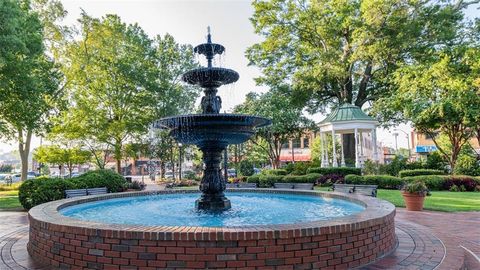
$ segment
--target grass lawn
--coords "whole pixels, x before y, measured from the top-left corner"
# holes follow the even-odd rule
[[[480,211],[480,192],[460,192],[438,191],[432,191],[432,196],[427,197],[424,204],[424,210],[430,210],[447,212],[470,211]],[[405,205],[400,190],[392,190],[378,189],[377,198],[386,200],[398,207],[405,207]],[[328,191],[329,187],[315,187],[315,190],[324,191]]]
[[[438,191],[432,191],[432,196],[426,197],[424,205],[424,209],[429,210],[442,211],[446,212],[469,211],[480,211],[480,192],[460,192]],[[402,197],[400,191],[394,190],[378,190],[378,198],[386,200],[398,207],[405,207],[405,205]]]
[[[18,190],[11,190],[9,191],[0,191],[0,211],[3,210],[23,210],[23,208],[20,203],[18,199]]]

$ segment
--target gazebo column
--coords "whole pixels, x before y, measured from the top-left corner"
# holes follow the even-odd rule
[[[360,168],[359,156],[358,149],[358,131],[356,127],[354,131],[355,145],[355,167]]]
[[[375,128],[371,130],[372,134],[372,138],[373,152],[373,159],[374,161],[378,161],[378,154],[377,147],[377,143],[376,128]]]
[[[321,154],[322,158],[321,163],[321,167],[328,167],[328,156],[325,150],[326,150],[325,147],[326,143],[325,142],[325,137],[323,133],[324,132],[320,132],[321,148]]]
[[[332,159],[332,166],[334,167],[338,167],[337,157],[336,152],[336,142],[335,131],[336,130],[332,129],[332,144],[333,148]]]
[[[340,138],[341,154],[341,167],[346,167],[346,165],[344,155],[343,139],[343,134],[340,134]]]

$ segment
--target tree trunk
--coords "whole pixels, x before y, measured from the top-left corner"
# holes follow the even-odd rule
[[[170,149],[171,151],[170,160],[172,167],[172,177],[175,181],[175,167],[174,154],[174,150],[172,146]]]
[[[28,130],[27,131],[26,138],[24,138],[23,129],[19,128],[18,130],[18,134],[19,152],[21,160],[21,181],[25,181],[27,179],[28,167],[28,159],[30,148],[31,139],[32,135],[32,131]]]
[[[162,159],[160,162],[160,178],[163,179],[165,178],[165,163]]]
[[[116,140],[116,143],[114,147],[114,151],[115,151],[114,155],[116,162],[116,169],[119,174],[123,175],[121,170],[121,166],[122,152],[121,154],[122,148],[122,144],[120,140]]]

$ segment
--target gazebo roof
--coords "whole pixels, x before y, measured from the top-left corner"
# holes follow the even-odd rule
[[[318,124],[334,123],[338,122],[353,121],[369,121],[376,122],[376,120],[365,113],[357,106],[350,104],[343,104],[337,108],[333,111],[323,120]]]

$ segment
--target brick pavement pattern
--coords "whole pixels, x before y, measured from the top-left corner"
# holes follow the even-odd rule
[[[427,269],[450,270],[460,269],[463,263],[463,250],[458,246],[461,244],[480,256],[480,212],[456,213],[446,213],[425,211],[421,212],[409,212],[397,207],[396,226],[396,233],[399,241],[397,249],[391,254],[368,266],[361,269],[364,270],[393,269]],[[28,239],[28,220],[25,212],[0,212],[0,249],[1,253],[0,270],[45,270],[49,269],[32,260],[26,251],[26,246]],[[439,246],[438,238],[445,244],[446,254],[442,255],[445,251]],[[434,264],[438,262],[440,257],[444,259],[435,268]],[[429,240],[431,245],[425,245]]]

